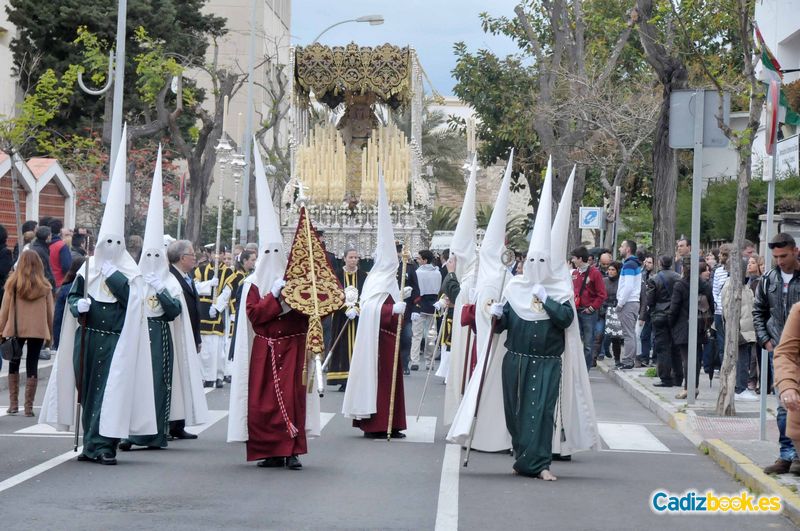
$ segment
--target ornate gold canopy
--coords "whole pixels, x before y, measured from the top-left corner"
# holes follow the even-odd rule
[[[305,47],[297,47],[295,54],[295,90],[307,104],[310,91],[314,93],[316,99],[334,108],[343,102],[348,94],[372,94],[393,108],[410,102],[412,85],[412,53],[408,47],[397,47],[387,43],[376,47],[359,47],[356,43],[351,43],[344,47],[338,46],[330,47],[315,43]]]

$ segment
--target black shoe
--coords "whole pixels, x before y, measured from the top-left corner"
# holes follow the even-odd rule
[[[346,389],[346,383],[342,383],[344,384],[341,384],[338,390],[338,392],[344,392]]]
[[[403,369],[403,374],[406,375],[410,375],[410,370],[406,368],[407,369]]]
[[[178,432],[179,431],[170,432],[170,436],[173,440],[176,439],[198,439],[198,435],[187,432],[185,429]]]
[[[103,465],[117,465],[117,460],[113,455],[109,453],[104,453],[96,458],[96,462]]]
[[[215,387],[218,388],[223,388],[223,380],[221,379],[217,379],[215,383]]]
[[[298,470],[302,469],[302,465],[299,459],[296,455],[292,455],[286,459],[286,467],[291,470]]]
[[[672,382],[668,382],[660,381],[662,382],[654,383],[653,386],[656,387],[673,387],[673,386]]]
[[[77,457],[77,461],[82,462],[92,462],[95,460],[82,453]]]
[[[256,464],[258,467],[267,468],[284,468],[286,459],[282,457],[269,457],[271,458],[266,458]]]
[[[363,436],[366,438],[371,439],[377,439],[386,438],[387,435],[386,432],[364,432]]]
[[[400,439],[406,438],[406,434],[402,432],[397,430],[393,430],[391,433],[391,438]]]
[[[128,441],[123,441],[119,443],[118,448],[121,451],[130,451],[132,448],[132,443]]]
[[[620,364],[618,368],[621,370],[632,370],[634,367],[634,365],[632,364]]]
[[[210,388],[214,387],[215,383],[214,381],[204,381],[203,383],[203,387],[206,388]]]
[[[412,364],[409,370],[416,371],[419,369],[419,365],[417,364]]]
[[[225,376],[223,377],[223,381],[224,383],[228,383],[230,384],[232,380],[232,378],[229,374],[229,376]]]
[[[565,462],[571,461],[572,458],[571,455],[552,454],[552,460],[555,461],[567,461]]]

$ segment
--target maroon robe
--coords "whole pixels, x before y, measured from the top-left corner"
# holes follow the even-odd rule
[[[252,461],[272,457],[285,457],[307,453],[307,443],[305,430],[306,408],[306,388],[302,383],[305,355],[305,345],[308,323],[307,317],[293,310],[284,314],[280,303],[270,292],[261,297],[257,286],[253,285],[249,291],[246,303],[246,312],[255,333],[250,363],[248,399],[248,423],[247,460]]]
[[[472,345],[469,369],[469,377],[471,378],[477,363],[477,344],[476,321],[476,305],[472,304],[467,304],[462,306],[461,319],[461,327],[467,326],[471,329],[470,340]]]
[[[392,380],[392,371],[394,364],[395,343],[398,316],[392,313],[394,302],[390,295],[381,307],[378,356],[377,411],[368,419],[354,420],[352,425],[367,433],[374,432],[386,432],[389,420],[389,408]],[[401,431],[406,429],[406,422],[403,378],[399,361],[395,375],[396,384],[395,391],[394,412],[392,422],[392,431]]]

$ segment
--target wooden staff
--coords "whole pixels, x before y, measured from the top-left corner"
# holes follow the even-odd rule
[[[389,408],[389,412],[387,432],[387,442],[391,442],[392,425],[393,427],[394,406],[396,390],[396,383],[399,358],[399,353],[400,343],[404,314],[399,314],[398,319],[395,343],[393,365],[391,390]],[[408,241],[406,241],[403,247],[403,251],[401,255],[402,261],[400,291],[401,302],[405,286],[407,264],[410,254],[408,251]]]
[[[80,423],[81,417],[82,387],[86,342],[86,333],[88,321],[88,312],[82,315],[79,355],[79,367],[77,383],[77,396],[74,441],[73,451],[77,452],[79,443]],[[89,260],[88,257],[84,263],[84,282],[83,299],[88,298],[88,283]],[[86,246],[87,252],[90,248],[90,239],[87,234]]]

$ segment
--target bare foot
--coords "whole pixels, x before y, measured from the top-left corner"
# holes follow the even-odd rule
[[[548,469],[545,469],[540,472],[538,476],[541,479],[545,481],[556,481],[557,477],[551,473]]]

